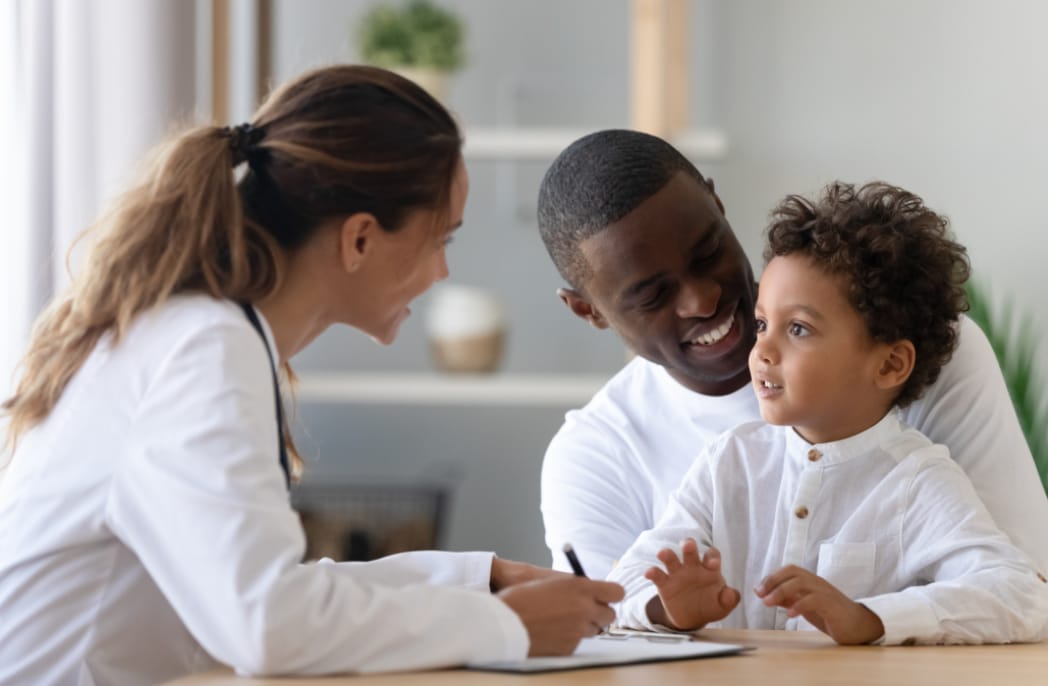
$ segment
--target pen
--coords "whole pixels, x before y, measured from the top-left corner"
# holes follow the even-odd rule
[[[563,550],[575,575],[581,577],[585,577],[586,575],[571,544],[566,542],[563,546]]]

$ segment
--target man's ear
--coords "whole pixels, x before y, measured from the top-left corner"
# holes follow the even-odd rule
[[[610,326],[607,321],[597,308],[593,305],[580,293],[574,289],[566,288],[560,288],[557,292],[558,297],[566,304],[573,314],[586,321],[596,328],[601,329],[606,329]]]
[[[881,390],[895,390],[901,387],[908,379],[913,371],[915,360],[915,348],[912,342],[904,339],[890,344],[884,344],[884,353],[881,360],[881,364],[876,374],[875,383]]]
[[[706,185],[718,208],[722,215],[726,216],[726,212],[722,202],[715,190],[715,184],[712,177],[706,177],[705,180]]]
[[[343,268],[349,273],[357,271],[363,263],[370,255],[374,247],[377,233],[383,230],[373,214],[361,212],[350,215],[342,223],[339,229],[339,255]]]

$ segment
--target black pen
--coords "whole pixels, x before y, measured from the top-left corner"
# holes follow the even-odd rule
[[[581,577],[587,577],[571,544],[569,543],[565,543],[562,548],[575,575]]]

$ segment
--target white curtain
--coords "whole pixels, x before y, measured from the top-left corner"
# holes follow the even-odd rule
[[[90,224],[108,199],[126,184],[144,153],[179,123],[193,118],[196,103],[197,3],[190,0],[0,0],[0,143],[9,156],[1,166],[0,205],[5,211],[0,234],[0,395],[7,397],[13,388],[15,366],[24,349],[32,321],[52,295],[67,284],[66,255],[74,237]]]

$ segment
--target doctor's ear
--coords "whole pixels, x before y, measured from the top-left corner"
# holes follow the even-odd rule
[[[370,254],[374,246],[377,234],[382,231],[382,227],[372,213],[353,213],[340,224],[338,241],[339,247],[339,258],[344,269],[350,273],[357,271]]]
[[[588,322],[597,329],[606,329],[610,326],[607,321],[597,308],[585,298],[582,294],[575,290],[570,288],[561,288],[556,291],[558,296],[576,316]]]

